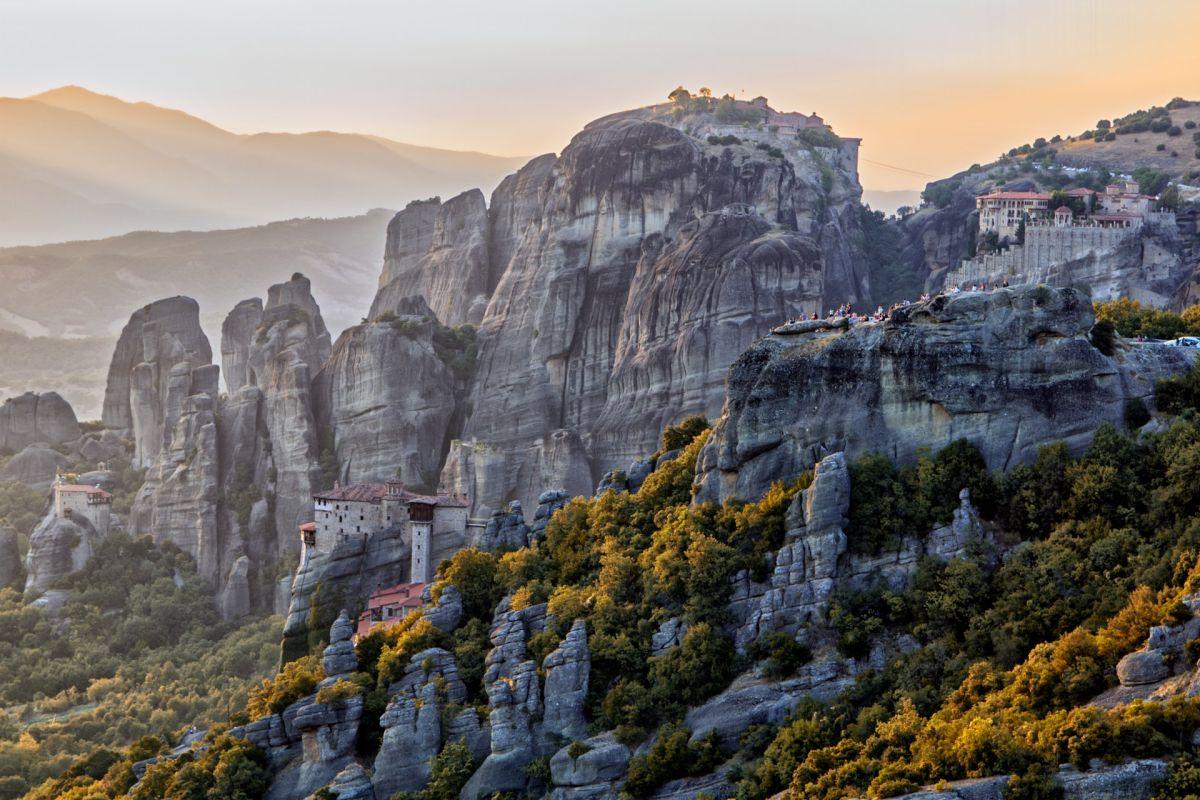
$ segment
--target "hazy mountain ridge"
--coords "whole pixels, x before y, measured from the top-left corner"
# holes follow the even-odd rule
[[[235,134],[181,111],[97,94],[79,87],[64,87],[27,98],[0,98],[0,197],[7,213],[0,215],[0,244],[23,244],[109,236],[135,229],[215,228],[254,225],[295,216],[349,216],[380,206],[398,207],[412,199],[456,192],[474,185],[491,186],[526,160],[408,145],[377,136],[335,132]]]

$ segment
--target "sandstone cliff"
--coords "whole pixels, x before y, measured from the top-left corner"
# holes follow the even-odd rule
[[[187,386],[178,378],[195,367],[211,364],[212,352],[208,340],[200,327],[198,303],[188,297],[173,297],[149,304],[133,314],[121,333],[109,368],[102,420],[105,427],[132,436],[135,443],[134,466],[149,467],[163,448],[181,413],[186,395],[178,391]]]
[[[488,249],[488,214],[483,193],[474,188],[443,203],[438,199],[414,202],[395,216],[389,226],[379,292],[371,307],[370,316],[374,318],[387,311],[399,312],[397,304],[409,296],[418,295],[425,297],[439,321],[446,325],[479,324],[494,283]]]
[[[343,482],[390,479],[397,476],[409,486],[435,487],[452,424],[456,421],[462,388],[449,366],[440,357],[433,343],[435,320],[429,307],[419,295],[393,304],[388,318],[350,328],[340,336],[327,363],[317,375],[315,388],[316,404],[320,425],[328,433]]]
[[[963,437],[979,447],[990,467],[999,469],[1032,460],[1041,444],[1061,438],[1077,453],[1104,421],[1123,426],[1125,402],[1136,397],[1151,404],[1155,378],[1187,369],[1195,353],[1161,346],[1131,346],[1108,358],[1087,340],[1093,318],[1090,300],[1075,290],[1030,287],[939,296],[895,311],[885,322],[816,333],[773,332],[749,349],[730,369],[725,410],[699,460],[697,480],[703,500],[758,496],[780,475],[797,474],[829,452],[879,451],[900,462],[913,460],[922,446],[934,450]]]
[[[282,561],[299,549],[295,528],[312,517],[311,496],[322,480],[311,378],[330,355],[330,338],[306,278],[300,274],[270,288],[266,304],[257,299],[238,304],[223,326],[222,358],[231,375],[229,396],[218,393],[218,367],[210,363],[212,353],[199,330],[197,305],[185,297],[158,302],[134,314],[122,341],[141,329],[154,357],[131,368],[136,377],[123,384],[119,376],[133,356],[119,344],[110,376],[113,418],[119,423],[129,408],[140,462],[150,465],[129,517],[131,531],[172,542],[196,559],[200,574],[219,595],[222,615],[237,618],[256,608],[275,609],[277,575]],[[120,387],[128,384],[133,399],[127,406],[121,403]],[[199,335],[191,352],[180,344],[193,332]]]
[[[28,392],[19,397],[7,399],[0,408],[0,450],[18,451],[34,443],[61,444],[78,439],[81,432],[73,409],[61,396],[53,392],[38,394]]]
[[[712,113],[677,114],[662,106],[607,116],[588,125],[560,154],[536,158],[497,187],[486,210],[480,192],[416,204],[397,215],[390,228],[381,286],[371,316],[396,313],[403,298],[422,295],[441,323],[479,322],[479,354],[464,405],[461,440],[437,455],[446,461],[442,482],[474,497],[476,515],[485,516],[518,498],[528,507],[547,485],[588,494],[605,471],[653,450],[662,425],[692,413],[719,413],[725,369],[744,348],[780,321],[845,301],[866,301],[870,291],[859,260],[857,141],[828,135],[817,147],[791,134],[719,122]],[[366,477],[382,477],[374,465],[401,461],[405,454],[387,449],[372,455]]]

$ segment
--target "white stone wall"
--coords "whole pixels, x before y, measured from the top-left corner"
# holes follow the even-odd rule
[[[314,506],[314,520],[316,524],[316,547],[319,552],[327,553],[339,542],[352,535],[369,535],[381,529],[382,517],[380,503],[345,501],[317,500]]]

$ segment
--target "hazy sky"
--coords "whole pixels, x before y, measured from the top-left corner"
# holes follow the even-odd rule
[[[0,0],[0,95],[23,96],[70,82],[130,99],[181,108],[234,131],[330,129],[376,133],[408,142],[513,155],[558,151],[585,122],[604,113],[660,100],[676,85],[766,96],[778,110],[818,111],[842,134],[864,137],[862,177],[868,189],[920,187],[927,178],[876,166],[873,161],[942,176],[1037,136],[1080,131],[1102,117],[1182,96],[1200,99],[1200,0],[1007,0],[998,3],[952,0],[782,2],[773,0],[609,0],[603,1],[469,0]]]

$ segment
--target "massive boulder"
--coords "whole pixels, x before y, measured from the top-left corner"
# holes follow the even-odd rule
[[[742,350],[774,325],[838,302],[864,300],[870,292],[859,259],[857,140],[829,136],[823,147],[771,129],[754,130],[719,120],[709,109],[680,116],[671,106],[657,106],[598,119],[577,135],[561,154],[538,157],[497,186],[486,209],[480,192],[412,204],[393,218],[385,251],[385,265],[370,319],[387,323],[411,313],[404,304],[422,296],[440,324],[479,323],[478,356],[465,400],[453,404],[437,370],[408,390],[409,398],[370,404],[351,397],[329,415],[344,473],[356,479],[411,469],[412,436],[387,423],[399,412],[421,418],[421,453],[439,433],[450,444],[434,444],[443,484],[473,498],[472,516],[485,518],[516,498],[529,510],[543,486],[558,486],[570,494],[590,494],[600,474],[654,450],[661,427],[693,413],[718,414],[725,370]],[[383,336],[374,326],[349,333],[329,366],[347,377],[328,381],[331,406],[372,370],[367,356]],[[373,372],[406,369],[414,354],[405,354]],[[430,419],[434,408],[453,411],[454,420]]]
[[[396,305],[393,318],[352,327],[340,336],[331,356],[315,380],[318,414],[322,428],[331,431],[332,444],[343,482],[383,481],[397,477],[410,486],[436,487],[460,392],[455,375],[434,349],[434,315],[421,297],[412,297]]]
[[[37,489],[48,489],[59,471],[69,463],[69,459],[50,447],[38,444],[26,447],[0,466],[0,481],[18,481]]]
[[[31,535],[25,563],[26,578],[25,595],[27,599],[33,599],[43,594],[58,580],[82,568],[91,556],[101,537],[88,520],[79,515],[75,519],[58,518],[51,513],[46,516]]]
[[[60,444],[78,439],[81,432],[73,409],[61,396],[53,392],[38,394],[28,392],[18,397],[7,399],[0,408],[0,450],[18,451],[35,443]]]
[[[135,466],[149,467],[164,447],[181,413],[186,396],[180,396],[178,375],[188,373],[193,368],[211,365],[212,355],[210,344],[199,324],[199,307],[195,300],[185,297],[173,297],[152,303],[134,312],[120,336],[109,368],[102,418],[105,428],[132,435],[135,443]]]
[[[373,320],[386,312],[399,313],[399,306],[407,298],[416,295],[423,297],[440,322],[450,326],[480,323],[494,283],[488,251],[489,220],[484,195],[479,189],[472,189],[442,203],[437,198],[414,202],[394,217],[389,226],[379,291],[369,312]]]
[[[829,452],[879,451],[900,462],[912,462],[922,448],[937,449],[959,438],[978,445],[990,469],[1001,469],[1032,460],[1041,444],[1062,439],[1074,453],[1084,448],[1102,422],[1122,426],[1127,401],[1135,399],[1152,404],[1156,378],[1187,370],[1195,356],[1184,349],[1158,346],[1122,346],[1108,357],[1088,341],[1093,320],[1090,299],[1076,291],[1042,286],[938,296],[894,311],[884,323],[859,324],[846,331],[769,334],[741,356],[730,371],[724,412],[698,461],[699,500],[759,497],[775,479],[800,473]]]

